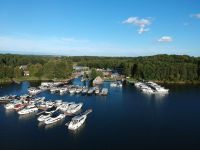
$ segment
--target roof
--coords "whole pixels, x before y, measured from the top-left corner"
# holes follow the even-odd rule
[[[101,84],[103,81],[103,79],[99,76],[97,76],[93,81],[94,84]]]

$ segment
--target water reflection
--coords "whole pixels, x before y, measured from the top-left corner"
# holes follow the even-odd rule
[[[163,93],[157,93],[159,94],[155,94],[154,96],[156,100],[162,100],[169,94],[163,94],[165,93],[161,94]]]
[[[43,122],[39,122],[38,124],[38,128],[41,128],[45,126],[45,123]]]
[[[69,134],[73,135],[74,137],[78,137],[84,129],[86,126],[86,122],[84,122],[78,129],[74,130],[71,130],[67,129],[69,130]]]
[[[35,116],[37,112],[32,113],[23,115],[19,115],[19,120],[27,120],[35,118]]]
[[[59,121],[51,124],[45,125],[45,130],[47,130],[60,126],[64,123],[65,119],[63,119]]]
[[[14,112],[16,112],[12,109],[5,109],[4,107],[5,111],[5,115],[8,116],[13,115]]]

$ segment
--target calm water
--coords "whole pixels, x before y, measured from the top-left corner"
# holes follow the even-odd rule
[[[169,95],[163,97],[155,96],[148,96],[143,94],[132,85],[128,85],[122,88],[110,88],[109,83],[105,83],[103,86],[109,88],[109,94],[107,97],[95,96],[86,96],[76,95],[72,96],[68,95],[50,94],[50,92],[45,92],[38,95],[39,96],[44,96],[48,99],[62,99],[66,101],[84,102],[83,111],[89,108],[93,108],[93,112],[89,114],[85,124],[78,132],[71,132],[63,125],[71,119],[68,116],[64,121],[52,126],[44,126],[38,123],[34,115],[22,117],[15,112],[10,111],[6,111],[2,105],[0,107],[0,150],[9,149],[25,149],[32,150],[37,148],[44,149],[82,149],[100,150],[119,149],[161,149],[177,149],[181,148],[196,149],[200,149],[200,86],[195,86],[171,85],[166,87],[170,89]],[[0,89],[0,96],[8,94],[16,94],[18,95],[27,93],[27,89],[31,84],[27,82],[24,82],[19,85],[15,84],[2,86]],[[74,82],[77,84],[81,84],[77,78]]]

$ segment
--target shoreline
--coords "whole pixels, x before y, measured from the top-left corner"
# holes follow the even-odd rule
[[[159,84],[169,84],[184,85],[190,85],[188,84],[195,85],[199,85],[200,83],[200,81],[194,80],[196,81],[164,81],[154,80],[150,80],[148,81],[152,81]],[[133,84],[139,80],[133,79],[126,79],[126,80],[129,84]]]
[[[15,83],[18,83],[26,81],[33,82],[38,82],[38,81],[42,82],[47,81],[60,82],[64,82],[69,81],[75,78],[71,77],[64,79],[52,79],[44,78],[28,77],[23,77],[21,78],[15,78],[9,79],[11,78],[0,79],[0,85]],[[150,80],[148,81],[152,81],[159,84],[170,84],[185,85],[189,84],[194,85],[199,85],[200,83],[200,81],[194,80],[196,81],[164,81],[154,80]],[[126,79],[126,82],[130,84],[133,84],[138,81],[138,80],[131,78],[130,79]],[[113,82],[116,80],[112,79],[104,79],[104,82]]]
[[[0,79],[0,85],[9,84],[16,83],[20,83],[25,81],[32,82],[43,82],[47,81],[58,82],[67,82],[73,79],[74,78],[70,77],[65,79],[54,79],[42,78],[28,77],[24,77],[22,78],[14,78],[10,79],[8,78],[4,79]]]

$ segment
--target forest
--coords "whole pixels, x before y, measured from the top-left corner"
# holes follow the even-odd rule
[[[85,56],[48,56],[26,55],[2,54],[0,56],[0,79],[19,78],[23,76],[23,71],[18,67],[22,65],[27,65],[30,73],[30,78],[49,79],[63,79],[71,76],[73,69],[73,65],[87,66],[91,68],[109,68],[118,72],[128,77],[135,79],[141,79],[158,81],[186,82],[200,82],[200,57],[193,57],[185,55],[159,55],[140,57],[107,57]]]

